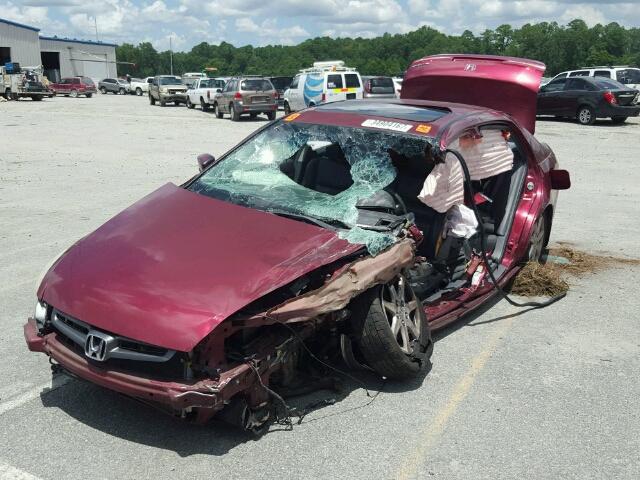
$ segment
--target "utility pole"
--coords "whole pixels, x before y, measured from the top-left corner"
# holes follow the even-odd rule
[[[98,32],[97,22],[97,18],[98,17],[94,16],[94,21],[95,31],[96,39],[97,43],[99,41]]]
[[[170,74],[173,75],[173,65],[172,46],[172,37],[170,34],[169,38],[170,50]]]

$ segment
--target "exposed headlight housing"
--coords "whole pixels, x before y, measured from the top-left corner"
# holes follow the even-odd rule
[[[48,319],[48,305],[44,302],[38,300],[36,303],[34,313],[34,318],[36,322],[36,325],[39,331],[43,330]]]
[[[166,93],[168,92],[168,88],[166,87],[161,87],[160,90],[161,93]]]

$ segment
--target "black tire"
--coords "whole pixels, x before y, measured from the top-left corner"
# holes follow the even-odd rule
[[[266,113],[268,120],[272,121],[275,120],[276,116],[276,112],[275,111],[271,111]]]
[[[283,109],[284,107],[284,113],[285,115],[289,115],[291,112],[290,106],[289,105],[287,101],[285,101],[284,104]]]
[[[42,99],[42,97],[40,96],[33,96],[31,97],[33,101],[41,101]]]
[[[71,90],[70,95],[73,98],[77,98],[78,96],[78,91],[76,90]]]
[[[206,103],[202,97],[200,99],[201,110],[204,111],[208,111],[209,109],[209,105],[207,102]]]
[[[93,94],[92,93],[88,93],[84,96],[86,96],[86,98],[91,98]]]
[[[582,125],[592,125],[596,120],[595,112],[593,108],[587,105],[584,105],[580,107],[579,106],[576,117],[578,122]]]
[[[149,99],[150,105],[154,106],[155,105],[155,101],[154,97],[150,94],[149,95]]]
[[[239,112],[237,112],[233,104],[230,104],[229,109],[230,114],[232,122],[233,121],[238,121],[240,120],[240,116]]]
[[[195,107],[195,105],[191,102],[189,97],[187,97],[186,106],[190,109],[194,109]]]
[[[102,94],[107,94],[107,91],[105,87],[100,87],[99,89]]]
[[[137,87],[135,91],[135,94],[138,96],[142,96],[143,92],[141,88],[139,87]]]
[[[548,223],[546,216],[543,214],[538,217],[534,225],[531,235],[528,248],[526,261],[531,262],[541,262],[544,253],[546,248],[549,235],[548,228]]]
[[[214,109],[215,115],[218,119],[222,119],[224,115],[222,111],[221,111],[217,102],[215,103],[214,104]]]
[[[620,116],[616,116],[618,117],[612,117],[612,123],[615,124],[621,124],[625,123],[628,117]]]
[[[250,119],[254,119],[257,118],[258,114],[259,113],[250,113]]]
[[[374,287],[354,300],[351,307],[356,343],[368,365],[385,378],[398,380],[412,378],[419,374],[422,370],[430,367],[430,359],[433,349],[430,330],[422,304],[402,275],[398,277],[388,284]],[[391,319],[392,309],[395,309],[395,314]]]
[[[161,107],[165,107],[166,105],[166,101],[164,101],[161,97],[160,101],[160,105]]]
[[[118,94],[123,95],[127,94],[126,93],[126,90],[124,88],[120,88],[118,91]]]

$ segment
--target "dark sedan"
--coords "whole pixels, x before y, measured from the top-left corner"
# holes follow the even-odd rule
[[[576,118],[580,124],[587,125],[593,124],[597,118],[611,118],[614,123],[624,123],[628,117],[640,115],[640,105],[638,105],[638,90],[632,89],[612,79],[593,77],[570,77],[556,79],[541,88],[538,95],[537,110],[537,115],[553,115],[559,117]]]

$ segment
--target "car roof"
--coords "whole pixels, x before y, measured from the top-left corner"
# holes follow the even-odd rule
[[[514,121],[507,114],[482,107],[453,103],[408,99],[389,99],[387,100],[349,100],[318,105],[290,115],[283,120],[298,123],[312,123],[353,127],[368,127],[363,123],[369,120],[380,120],[387,123],[388,128],[383,124],[372,127],[390,130],[397,128],[405,128],[404,133],[430,137],[444,136],[454,123],[458,123],[461,128],[467,128],[475,124],[496,121]]]

